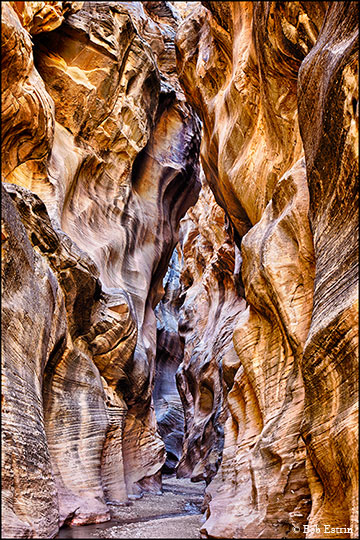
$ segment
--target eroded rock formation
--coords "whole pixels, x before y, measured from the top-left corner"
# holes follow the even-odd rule
[[[66,335],[66,326],[64,299],[52,270],[43,258],[33,250],[15,207],[6,191],[2,188],[2,357],[2,447],[3,451],[2,470],[2,515],[6,525],[2,533],[8,537],[53,536],[58,531],[59,513],[56,488],[49,453],[43,418],[41,379],[55,339]],[[23,350],[32,351],[26,359]]]
[[[234,324],[240,312],[246,308],[241,294],[240,267],[240,254],[233,240],[232,228],[222,209],[217,204],[203,176],[199,199],[195,206],[189,210],[181,223],[180,236],[180,243],[182,255],[182,272],[180,277],[182,285],[182,306],[180,311],[179,332],[184,344],[184,359],[177,372],[177,382],[185,412],[185,435],[181,460],[177,469],[178,476],[190,476],[194,481],[205,479],[208,483],[216,472],[220,464],[223,446],[223,426],[228,412],[224,395],[227,391],[227,374],[223,372],[223,367],[227,361],[231,366],[236,356],[232,339]]]
[[[357,309],[355,301],[357,265],[358,115],[357,53],[358,49],[357,4],[350,2],[202,2],[182,24],[176,38],[179,77],[186,95],[204,123],[200,157],[208,181],[218,203],[225,210],[235,230],[234,239],[241,251],[241,270],[247,307],[234,322],[234,344],[238,359],[223,359],[222,371],[229,388],[222,465],[207,491],[210,502],[202,534],[209,538],[304,537],[304,524],[313,526],[307,537],[323,536],[325,523],[344,528],[333,537],[357,537],[357,467],[354,460],[357,446]],[[195,382],[193,393],[199,398],[202,384]],[[181,385],[187,389],[191,375]],[[190,416],[192,404],[185,404]],[[193,462],[189,474],[197,470]],[[214,430],[206,436],[214,438]]]
[[[176,77],[174,37],[179,18],[171,7],[162,3],[80,2],[29,3],[9,2],[2,4],[3,139],[2,144],[3,175],[7,185],[6,209],[3,287],[4,386],[3,397],[5,488],[3,515],[13,516],[3,521],[5,537],[52,537],[62,523],[78,524],[109,519],[108,502],[122,503],[145,490],[159,490],[161,483],[159,472],[165,460],[164,444],[157,430],[152,395],[155,368],[156,334],[155,306],[163,294],[162,280],[177,239],[179,221],[199,192],[198,171],[199,123],[187,105]]]
[[[167,273],[164,279],[164,296],[156,308],[157,330],[156,369],[153,397],[159,432],[165,444],[166,452],[166,461],[162,471],[173,474],[181,456],[184,432],[184,413],[182,403],[176,385],[176,373],[183,358],[183,345],[179,333],[179,310],[183,300],[181,292],[180,277],[180,257],[179,248],[176,248],[173,253]]]
[[[146,491],[159,492],[162,470],[206,482],[206,519],[200,535],[210,538],[268,538],[323,537],[325,525],[342,528],[326,537],[358,537],[358,485],[357,266],[358,230],[358,11],[356,2],[211,2],[179,3],[180,20],[175,2],[2,2],[2,168],[4,184],[2,205],[3,487],[3,536],[8,537],[53,537],[62,523],[77,524],[109,520],[109,503],[122,504]],[[203,169],[200,196],[199,165],[200,124],[192,106],[202,121],[201,161]]]
[[[339,2],[329,5],[318,41],[302,64],[299,76],[299,121],[305,152],[310,200],[310,223],[313,234],[316,265],[312,316],[301,365],[305,390],[304,418],[302,432],[307,448],[307,468],[312,497],[312,506],[309,523],[312,528],[317,524],[321,531],[330,520],[334,527],[350,527],[354,538],[358,537],[358,462],[356,457],[358,449],[358,203],[359,190],[358,113],[358,7],[356,3]]]

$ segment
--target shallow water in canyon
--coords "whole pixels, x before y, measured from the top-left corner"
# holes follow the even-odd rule
[[[205,486],[205,482],[192,483],[189,479],[177,479],[173,477],[165,477],[163,480],[162,495],[145,494],[141,499],[131,501],[129,506],[116,506],[110,505],[112,520],[104,523],[73,527],[63,527],[55,538],[62,539],[114,538],[146,538],[193,539],[200,538],[199,531],[204,520],[201,510]]]

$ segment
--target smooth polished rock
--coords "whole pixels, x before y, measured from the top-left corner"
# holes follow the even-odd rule
[[[358,537],[358,372],[358,257],[358,5],[354,2],[203,2],[186,3],[166,2],[2,2],[2,170],[6,187],[2,220],[3,286],[3,536],[8,537],[53,537],[62,523],[80,524],[109,520],[108,503],[120,505],[147,492],[158,493],[167,450],[168,466],[194,481],[206,479],[206,519],[200,535],[210,538],[267,538],[324,537],[325,525],[352,530],[327,533],[328,538]],[[201,160],[205,176],[197,204],[187,212],[198,196],[200,125],[192,106],[202,121]],[[184,412],[183,427],[174,381],[174,373]],[[165,276],[172,255],[176,276]]]

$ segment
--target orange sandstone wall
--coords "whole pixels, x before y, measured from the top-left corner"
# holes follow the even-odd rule
[[[352,2],[202,2],[181,25],[176,36],[178,73],[184,92],[203,122],[201,160],[207,181],[234,228],[234,239],[241,252],[241,270],[246,306],[233,322],[233,341],[237,360],[224,358],[221,369],[228,387],[226,403],[229,413],[224,429],[224,447],[221,466],[206,491],[209,503],[202,536],[212,538],[244,538],[323,537],[325,524],[352,529],[351,533],[335,531],[332,537],[357,537],[357,420],[358,416],[357,335],[358,160],[358,49],[357,4]],[[193,463],[187,472],[196,476]],[[200,395],[200,385],[192,393]],[[312,526],[307,534],[304,525]]]
[[[152,394],[154,383],[156,344],[156,321],[154,309],[163,294],[162,281],[178,236],[179,220],[196,200],[200,186],[198,180],[199,122],[185,100],[176,76],[174,37],[180,19],[173,7],[161,3],[45,2],[6,2],[2,4],[2,171],[5,188],[3,234],[3,423],[4,463],[3,486],[3,535],[9,537],[53,537],[62,523],[79,524],[111,519],[107,502],[125,502],[147,490],[158,491],[161,486],[160,470],[165,460],[165,446],[157,430]]]

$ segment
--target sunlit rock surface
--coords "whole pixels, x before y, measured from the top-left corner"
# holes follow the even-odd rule
[[[5,189],[2,213],[2,368],[3,467],[2,530],[3,537],[53,537],[62,523],[79,524],[109,520],[108,503],[122,504],[146,491],[160,492],[161,470],[207,482],[206,517],[200,535],[211,538],[324,538],[325,526],[343,528],[325,536],[358,538],[358,301],[358,27],[356,2],[203,2],[2,2],[2,171]],[[199,195],[198,166],[200,126],[192,106],[202,121],[201,160],[204,174]]]
[[[4,461],[9,472],[6,478],[3,515],[14,516],[3,520],[3,536],[53,536],[61,523],[79,524],[110,519],[106,502],[122,503],[145,490],[158,491],[162,481],[159,472],[165,460],[164,444],[157,430],[152,395],[155,369],[156,327],[154,308],[163,295],[163,279],[178,236],[179,221],[198,196],[199,123],[186,103],[176,77],[174,38],[179,18],[173,8],[162,3],[44,2],[22,3],[2,3],[2,114],[3,130],[2,159],[4,180],[18,210],[17,219],[22,221],[32,248],[20,245],[16,254],[10,253],[4,288],[5,337],[4,344],[4,397],[32,410],[34,429],[27,427],[27,417],[9,407],[9,430],[4,447]],[[36,276],[14,295],[16,267],[22,263]],[[30,456],[32,443],[37,432],[43,441],[33,468]],[[21,439],[19,466],[10,466],[17,444],[10,438],[17,436]],[[48,483],[46,489],[37,484],[42,466]],[[27,264],[20,254],[27,249],[35,262]],[[24,398],[20,396],[23,381],[30,387]],[[31,487],[21,486],[24,475]],[[28,296],[29,308],[23,314]],[[40,513],[47,504],[50,511]]]
[[[358,84],[357,79],[358,30],[355,24],[356,2],[202,2],[180,26],[176,39],[179,77],[187,97],[203,121],[201,159],[206,177],[218,203],[224,208],[235,229],[234,239],[241,250],[241,271],[247,307],[233,323],[233,342],[238,358],[223,361],[222,369],[229,388],[222,465],[206,491],[210,502],[202,534],[209,538],[305,537],[304,524],[319,525],[320,535],[312,528],[307,537],[323,537],[325,522],[334,527],[350,527],[353,532],[334,532],[333,537],[357,537],[357,406],[357,306],[355,302],[357,271]],[[195,380],[193,394],[199,394],[201,384]],[[195,472],[195,462],[189,466],[189,475]]]

